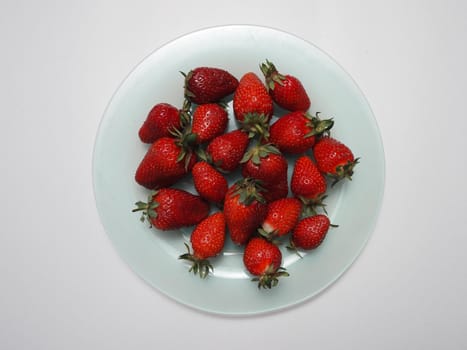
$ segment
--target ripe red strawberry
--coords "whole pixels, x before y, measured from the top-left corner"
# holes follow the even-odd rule
[[[250,237],[256,231],[263,221],[267,211],[267,207],[261,194],[261,190],[255,179],[246,178],[238,181],[230,187],[226,195],[224,203],[224,212],[227,225],[230,232],[231,239],[235,244],[240,245],[244,244]]]
[[[283,180],[287,175],[288,164],[286,159],[277,148],[270,144],[259,144],[261,145],[256,145],[248,150],[242,160],[242,173],[243,177],[251,177],[261,181],[263,186],[267,186],[270,184],[274,184]]]
[[[298,154],[303,153],[312,147],[316,140],[316,136],[324,133],[330,130],[333,125],[332,119],[322,120],[303,112],[292,112],[283,116],[271,125],[269,132],[270,134],[269,141],[277,146],[282,153]]]
[[[200,278],[206,278],[210,271],[213,271],[213,267],[209,261],[208,258],[214,257],[221,253],[225,243],[226,225],[224,215],[222,212],[218,212],[209,216],[198,224],[193,231],[190,239],[193,250],[192,254],[189,247],[186,243],[187,253],[180,255],[179,259],[189,260],[192,264],[189,270],[195,274],[199,273]]]
[[[181,111],[177,108],[167,103],[159,103],[151,109],[146,119],[141,126],[138,133],[139,137],[142,142],[151,144],[158,139],[162,137],[171,137],[171,131],[175,129],[181,129],[186,121],[186,116],[183,111]]]
[[[288,195],[288,180],[286,175],[285,177],[275,183],[266,183],[261,185],[264,189],[263,197],[268,203],[282,198],[286,198]]]
[[[224,176],[208,163],[203,161],[197,163],[193,166],[192,173],[194,186],[198,193],[205,199],[218,205],[221,205],[223,202],[228,189],[228,185],[227,181]]]
[[[359,158],[355,159],[353,154],[349,147],[334,138],[328,137],[323,137],[317,142],[313,148],[313,153],[316,160],[318,169],[322,172],[328,175],[334,179],[333,185],[343,178],[348,178],[350,181],[353,174],[355,165],[359,162]]]
[[[148,220],[151,228],[153,226],[158,229],[163,230],[172,230],[187,226],[195,225],[208,216],[209,210],[209,205],[200,197],[183,190],[172,188],[164,188],[153,192],[149,195],[147,203],[139,201],[135,203],[136,207],[132,212],[142,211],[141,221]]]
[[[226,172],[230,172],[236,169],[244,155],[249,143],[248,135],[244,132],[237,129],[216,137],[209,144],[206,150],[208,155],[207,158],[218,168]]]
[[[256,277],[251,280],[254,281],[258,281],[258,288],[270,288],[277,285],[281,276],[290,276],[281,265],[282,261],[282,254],[279,248],[274,244],[261,237],[253,237],[247,244],[244,251],[243,260],[244,265],[249,272]]]
[[[192,102],[199,104],[211,103],[220,101],[221,99],[234,92],[238,85],[238,80],[231,74],[227,71],[222,69],[211,67],[199,67],[192,70],[187,74],[182,73],[185,77],[185,97]]]
[[[267,237],[281,237],[292,231],[299,219],[302,207],[301,202],[295,198],[282,198],[268,204],[268,208],[266,217],[263,222],[260,231],[261,234]]]
[[[303,202],[311,213],[315,213],[314,208],[317,206],[325,207],[322,201],[326,198],[327,183],[325,178],[318,169],[314,162],[307,156],[301,156],[296,160],[291,179],[291,190],[293,194]]]
[[[290,248],[295,249],[299,248],[307,250],[314,249],[320,245],[323,241],[331,225],[329,220],[327,216],[320,214],[308,217],[299,221],[294,230],[292,234],[290,244]]]
[[[266,63],[262,63],[260,67],[265,77],[266,85],[268,88],[269,93],[274,101],[281,107],[290,111],[306,111],[310,108],[311,102],[304,87],[299,79],[291,75],[283,75],[279,73],[274,64],[266,60]]]
[[[196,156],[190,152],[185,150],[182,141],[168,137],[164,137],[157,140],[153,143],[140,163],[136,171],[135,178],[137,183],[149,189],[153,189],[167,187],[174,184],[191,170],[196,160]]]
[[[205,143],[224,133],[227,127],[228,121],[228,113],[221,105],[213,103],[198,105],[194,111],[192,117],[192,128],[191,132],[196,135],[196,144]]]
[[[256,74],[252,72],[247,73],[240,79],[239,84],[234,94],[233,103],[234,114],[237,120],[243,122],[247,115],[266,116],[268,122],[273,113],[273,103],[272,99],[269,95],[265,86]]]

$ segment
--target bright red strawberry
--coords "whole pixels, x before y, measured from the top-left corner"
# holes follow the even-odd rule
[[[211,103],[220,101],[223,98],[234,92],[238,85],[238,80],[231,74],[227,71],[222,69],[211,67],[199,67],[192,70],[187,74],[182,73],[185,77],[185,97],[192,102],[199,104]]]
[[[208,258],[214,257],[221,253],[225,242],[226,226],[224,214],[220,211],[209,216],[198,224],[193,231],[190,239],[193,250],[192,254],[189,247],[186,243],[188,252],[180,256],[179,259],[189,260],[192,264],[189,271],[195,274],[199,273],[200,278],[206,278],[210,271],[213,271],[213,267],[209,261]]]
[[[355,165],[359,162],[359,158],[355,159],[353,154],[349,147],[334,138],[328,137],[323,137],[317,142],[313,148],[313,153],[317,163],[318,169],[322,172],[328,175],[334,179],[333,185],[343,178],[348,178],[350,181],[353,174]]]
[[[258,186],[257,182],[253,179],[247,178],[238,181],[230,187],[226,195],[224,203],[224,212],[227,225],[230,232],[231,239],[235,244],[240,245],[245,244],[252,234],[254,234],[263,221],[267,211],[267,207],[261,194],[261,190]]]
[[[208,163],[203,161],[197,163],[193,166],[192,173],[194,186],[198,193],[205,199],[218,205],[221,205],[223,202],[228,189],[228,185],[227,181],[224,176]]]
[[[300,216],[302,205],[298,199],[294,198],[282,198],[268,204],[267,214],[262,224],[261,233],[267,237],[280,237],[285,235],[293,230]]]
[[[253,237],[247,244],[244,251],[243,260],[244,265],[249,272],[256,277],[251,280],[254,281],[258,281],[258,288],[270,288],[277,285],[281,276],[290,276],[281,266],[282,260],[282,254],[280,250],[276,245],[261,237]]]
[[[244,132],[237,129],[216,137],[209,144],[206,150],[208,154],[208,157],[215,166],[225,172],[230,172],[236,169],[244,155],[249,143],[248,135]]]
[[[265,189],[264,190],[263,196],[267,203],[289,196],[288,195],[288,180],[286,175],[282,180],[279,180],[275,183],[266,183],[261,186]]]
[[[140,201],[136,203],[136,207],[132,212],[142,211],[141,221],[148,220],[151,228],[153,226],[158,229],[163,230],[172,230],[187,226],[195,225],[208,216],[209,210],[209,205],[200,197],[183,190],[172,188],[162,188],[162,189],[152,192],[148,199],[147,203]]]
[[[273,113],[273,103],[272,99],[269,95],[265,86],[256,74],[252,72],[247,73],[240,79],[239,84],[234,94],[233,101],[233,107],[235,116],[238,121],[242,122],[247,115],[255,115],[259,116],[262,115],[266,116],[268,121],[271,117]]]
[[[324,209],[323,199],[326,197],[327,183],[325,178],[318,169],[314,162],[307,156],[301,156],[296,160],[291,179],[291,190],[293,194],[303,202],[312,213],[315,213],[314,208],[321,205]]]
[[[306,111],[310,108],[311,102],[304,87],[299,79],[291,75],[283,75],[279,73],[274,64],[266,60],[266,63],[262,63],[260,67],[265,77],[266,83],[269,93],[275,102],[281,107],[290,111]]]
[[[151,144],[161,137],[171,137],[173,129],[181,129],[188,121],[188,117],[185,110],[180,110],[173,106],[167,103],[159,103],[152,108],[143,124],[140,128],[138,133],[139,137],[142,142]]]
[[[194,111],[192,117],[192,127],[191,132],[196,135],[196,142],[199,144],[209,142],[217,136],[223,134],[227,127],[228,121],[228,113],[221,105],[213,103],[198,105]]]
[[[242,173],[243,177],[251,177],[261,181],[263,186],[267,186],[270,184],[274,184],[282,180],[287,177],[288,164],[286,159],[277,148],[270,144],[260,144],[250,148],[245,154],[242,160]]]
[[[316,140],[316,136],[324,133],[330,130],[333,125],[332,119],[325,120],[321,120],[306,113],[302,112],[292,112],[283,116],[271,125],[269,132],[270,136],[269,141],[277,146],[282,153],[298,154],[303,153],[311,148],[314,144]]]
[[[300,220],[293,231],[290,243],[291,248],[295,249],[299,248],[307,250],[314,249],[320,245],[323,241],[331,225],[329,220],[327,216],[320,214],[312,216]]]
[[[164,137],[157,140],[153,143],[140,163],[136,171],[135,178],[137,183],[149,189],[153,189],[167,187],[174,184],[191,170],[196,161],[196,156],[190,152],[184,150],[184,146],[176,138]]]

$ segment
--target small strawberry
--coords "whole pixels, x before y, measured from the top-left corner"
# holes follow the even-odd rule
[[[221,105],[213,103],[206,104],[198,105],[195,109],[192,116],[192,127],[191,132],[196,135],[196,143],[206,143],[225,132],[228,122],[228,113]]]
[[[283,116],[271,125],[269,132],[270,134],[269,141],[277,146],[281,152],[285,153],[296,154],[304,153],[314,145],[317,136],[329,131],[333,125],[333,119],[321,120],[306,113],[298,111],[300,112],[291,112]]]
[[[295,198],[282,198],[268,204],[268,208],[266,217],[263,222],[260,231],[260,233],[266,237],[281,237],[292,231],[299,219],[302,207],[301,202]]]
[[[220,206],[224,202],[225,195],[228,189],[228,185],[227,181],[224,176],[208,163],[204,161],[196,163],[193,167],[192,174],[194,186],[197,191],[203,198]]]
[[[206,278],[211,270],[213,272],[213,267],[207,258],[215,257],[222,251],[225,242],[226,226],[224,215],[222,212],[218,212],[209,216],[199,223],[192,232],[190,240],[193,250],[192,254],[189,247],[186,243],[187,253],[180,255],[179,259],[189,260],[192,264],[189,270],[195,274],[199,273],[200,278]]]
[[[244,132],[237,129],[216,137],[211,141],[207,147],[207,158],[219,169],[226,172],[230,172],[236,169],[244,155],[249,143],[248,135]]]
[[[246,152],[241,162],[242,164],[242,173],[243,177],[251,177],[261,181],[263,186],[279,182],[280,181],[287,177],[287,173],[288,165],[287,160],[276,147],[271,144],[259,144],[252,147]]]
[[[349,147],[334,138],[328,137],[323,137],[313,146],[313,153],[316,160],[318,169],[322,172],[334,179],[333,185],[342,179],[347,177],[350,181],[353,174],[355,165],[359,162],[359,158],[355,159],[353,154]]]
[[[301,156],[296,160],[291,179],[291,190],[293,194],[303,202],[311,213],[315,213],[315,207],[318,206],[325,207],[322,201],[326,198],[327,183],[325,178],[318,169],[314,162],[307,156]]]
[[[151,228],[153,226],[158,229],[163,230],[172,230],[187,226],[195,225],[208,216],[209,210],[209,205],[200,197],[183,190],[172,188],[163,188],[153,192],[149,195],[147,203],[139,201],[135,203],[136,207],[132,212],[142,211],[141,221],[148,220]]]
[[[183,145],[184,141],[169,137],[162,137],[153,143],[140,163],[136,171],[135,177],[135,181],[139,184],[149,189],[153,189],[167,187],[174,184],[191,170],[196,161],[196,156],[193,154]]]
[[[223,98],[234,92],[238,85],[238,80],[231,74],[227,71],[219,68],[209,67],[199,67],[192,70],[187,74],[182,73],[185,78],[185,83],[184,87],[185,91],[185,96],[188,100],[197,104],[201,104],[217,102]]]
[[[258,281],[258,288],[270,288],[277,285],[280,277],[289,275],[281,265],[282,261],[282,254],[280,250],[276,245],[261,237],[254,237],[249,240],[244,250],[243,261],[244,265],[249,272],[256,277],[251,280],[254,281]]]
[[[255,179],[247,178],[238,181],[230,187],[226,195],[224,203],[224,212],[231,239],[235,244],[240,245],[245,244],[252,234],[254,234],[263,221],[267,211],[267,207],[261,194],[261,189]]]
[[[274,101],[283,108],[290,111],[307,111],[310,107],[311,103],[306,91],[299,79],[291,75],[283,75],[279,73],[274,64],[266,60],[266,63],[262,63],[260,67],[265,77],[266,83],[269,93]]]
[[[323,241],[328,231],[330,226],[336,227],[338,225],[331,225],[331,224],[327,216],[321,214],[317,214],[319,215],[310,216],[299,221],[296,226],[292,234],[290,242],[290,248],[295,250],[298,248],[309,250],[317,248]]]

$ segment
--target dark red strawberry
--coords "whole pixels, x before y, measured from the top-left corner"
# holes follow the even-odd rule
[[[217,136],[223,134],[227,127],[228,121],[228,114],[224,107],[218,104],[212,103],[199,105],[195,109],[192,116],[192,128],[191,132],[196,135],[196,141],[198,144],[209,142]]]
[[[298,199],[294,198],[283,198],[269,203],[266,217],[263,222],[260,232],[263,236],[271,238],[284,236],[293,230],[300,216],[302,205]]]
[[[230,172],[236,169],[244,155],[249,143],[248,135],[244,132],[237,129],[216,137],[209,144],[206,150],[208,155],[207,156],[211,163],[223,171]]]
[[[277,182],[273,183],[268,183],[261,185],[264,189],[263,197],[268,203],[288,196],[288,180],[286,175],[282,180],[278,180]]]
[[[199,104],[218,102],[223,98],[234,92],[238,85],[238,80],[231,74],[227,71],[219,68],[209,67],[199,67],[192,70],[187,74],[182,73],[185,77],[185,97],[192,102]]]
[[[322,243],[325,238],[330,226],[331,226],[330,221],[327,216],[320,214],[308,217],[299,221],[294,230],[291,239],[290,244],[290,248],[295,249],[299,248],[307,250],[315,249]],[[331,225],[335,227],[337,225]]]
[[[226,195],[224,203],[224,212],[227,225],[230,232],[231,239],[235,244],[240,245],[245,244],[252,234],[254,234],[263,221],[267,211],[267,206],[261,195],[261,190],[255,179],[246,178],[238,181],[230,187]]]
[[[311,148],[314,144],[317,136],[329,131],[333,125],[332,119],[322,120],[303,112],[292,112],[283,116],[271,125],[269,132],[269,141],[277,146],[282,153],[298,154],[303,153]]]
[[[307,214],[311,213],[315,214],[315,207],[318,206],[324,207],[323,201],[326,197],[327,183],[325,178],[318,169],[314,162],[307,156],[301,156],[296,160],[293,171],[291,181],[291,192],[304,203],[309,211]]]
[[[353,174],[355,165],[359,162],[359,158],[355,159],[353,154],[349,147],[334,138],[328,137],[322,137],[313,148],[313,153],[317,163],[318,169],[334,179],[333,185],[343,178],[348,178],[350,181]]]
[[[260,144],[252,147],[246,152],[241,162],[242,164],[242,173],[243,177],[251,177],[261,181],[263,186],[277,183],[287,177],[288,162],[278,149],[271,144]]]
[[[192,170],[192,174],[194,186],[197,191],[203,198],[220,206],[223,202],[228,189],[228,185],[227,181],[224,176],[208,163],[204,161],[202,161],[195,164]]]
[[[195,225],[208,216],[209,210],[209,205],[200,197],[183,190],[172,188],[162,188],[162,189],[152,192],[148,199],[147,203],[140,201],[136,203],[136,207],[132,212],[142,211],[141,221],[148,220],[151,228],[153,226],[158,229],[163,230],[172,230],[187,226]]]
[[[164,137],[155,141],[151,146],[137,168],[135,176],[135,181],[139,184],[149,189],[153,189],[167,187],[174,184],[184,176],[191,170],[196,161],[196,156],[189,151],[186,150],[181,141],[174,138]]]
[[[251,280],[258,282],[258,288],[271,288],[277,285],[280,277],[289,275],[281,265],[282,261],[282,254],[280,250],[276,245],[261,237],[253,237],[247,244],[244,251],[243,260],[244,265],[249,272],[256,277]]]
[[[224,215],[222,212],[216,212],[205,219],[198,224],[193,231],[190,239],[193,250],[192,254],[189,247],[186,243],[187,252],[178,258],[190,261],[192,265],[189,270],[195,274],[199,273],[200,278],[206,278],[211,270],[213,272],[213,267],[207,258],[215,257],[222,252],[224,246],[226,230],[226,225]]]
[[[281,107],[290,111],[306,111],[310,108],[311,102],[305,89],[299,79],[291,75],[284,75],[278,72],[274,64],[266,60],[266,62],[261,64],[260,67],[265,77],[266,83],[269,93],[275,102]]]

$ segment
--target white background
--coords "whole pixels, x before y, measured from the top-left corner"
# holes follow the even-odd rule
[[[2,166],[0,189],[1,198],[0,273],[0,349],[174,349],[184,347],[211,349],[265,348],[272,349],[296,349],[304,346],[317,349],[467,349],[467,276],[466,167],[467,33],[467,2],[457,1],[236,1],[225,3],[221,1],[2,1],[0,5],[0,151]],[[313,299],[292,309],[262,316],[237,318],[215,316],[190,309],[159,293],[137,277],[117,255],[99,220],[94,201],[91,172],[93,145],[101,116],[114,91],[132,68],[153,50],[186,32],[221,24],[258,24],[285,30],[316,44],[339,62],[356,80],[371,104],[383,137],[387,168],[384,204],[374,233],[358,260],[334,285]]]

